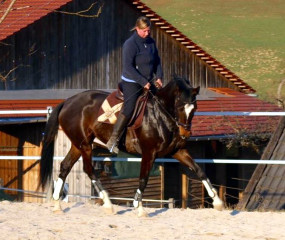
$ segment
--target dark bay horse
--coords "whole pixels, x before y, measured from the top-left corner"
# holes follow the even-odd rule
[[[193,88],[187,80],[176,78],[171,81],[164,87],[159,90],[155,96],[149,98],[146,107],[141,126],[135,130],[135,134],[138,140],[142,157],[138,188],[134,198],[134,206],[138,208],[139,216],[146,214],[142,206],[142,197],[148,181],[150,171],[156,158],[162,158],[170,155],[194,171],[203,183],[213,201],[214,208],[222,208],[223,203],[219,198],[216,191],[200,167],[195,163],[185,147],[187,138],[191,135],[191,123],[194,113],[197,108],[196,97],[199,92],[200,88]],[[104,203],[103,206],[112,210],[113,208],[107,192],[104,189],[92,165],[92,144],[95,137],[105,144],[111,136],[113,125],[104,123],[98,121],[98,111],[103,102],[109,94],[103,91],[91,90],[75,95],[57,106],[52,112],[45,129],[40,165],[40,185],[44,188],[46,184],[50,179],[52,174],[53,163],[54,143],[59,124],[72,143],[71,148],[63,161],[61,162],[60,173],[56,182],[53,197],[59,205],[59,200],[65,180],[71,169],[81,155],[83,159],[84,170],[91,180],[93,185]],[[125,139],[125,149],[129,152],[136,152],[128,130]]]

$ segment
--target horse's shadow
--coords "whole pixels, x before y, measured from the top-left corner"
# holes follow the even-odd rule
[[[128,212],[130,212],[134,209],[129,208],[127,209],[121,210],[116,213],[118,215],[122,215]]]
[[[149,217],[154,217],[160,214],[169,210],[170,209],[164,208],[160,208],[162,209],[158,209],[151,213],[149,213]]]
[[[168,211],[168,210],[167,208],[163,208],[161,209],[157,209],[153,212],[148,214],[149,217],[154,217],[164,212]],[[122,215],[128,212],[130,212],[134,210],[130,208],[127,209],[125,209],[117,212],[116,214],[118,215]]]
[[[74,208],[84,205],[84,203],[82,202],[78,202],[76,203],[71,207],[68,207],[63,210],[64,213],[66,213],[70,211],[72,207],[73,209]]]

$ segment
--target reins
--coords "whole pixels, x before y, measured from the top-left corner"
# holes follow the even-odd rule
[[[177,127],[181,126],[182,127],[187,131],[190,131],[192,124],[193,123],[188,124],[185,124],[180,122],[168,112],[168,111],[161,103],[159,98],[153,94],[154,93],[149,92],[152,96],[153,98],[159,105],[170,118],[176,125]],[[197,101],[195,100],[190,103],[193,104]]]

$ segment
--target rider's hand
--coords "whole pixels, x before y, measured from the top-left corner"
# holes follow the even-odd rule
[[[162,80],[161,79],[157,79],[156,81],[156,85],[158,88],[162,88]]]
[[[144,89],[149,90],[151,85],[149,82],[144,86]]]

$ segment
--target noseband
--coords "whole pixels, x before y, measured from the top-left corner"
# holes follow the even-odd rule
[[[176,124],[179,128],[179,126],[183,127],[186,131],[190,131],[191,129],[192,124],[191,123],[189,124],[184,124],[176,120],[175,119],[176,123]]]

